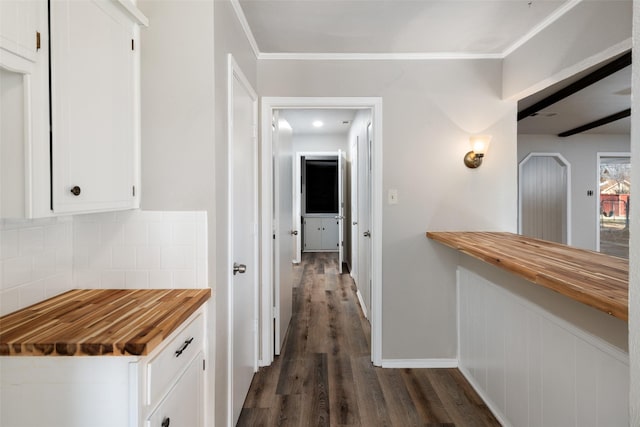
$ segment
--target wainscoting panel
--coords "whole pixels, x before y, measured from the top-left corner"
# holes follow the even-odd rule
[[[485,400],[499,420],[506,426],[607,426],[628,426],[629,357],[627,353],[561,319],[502,287],[494,284],[470,270],[458,267],[459,327],[459,368]]]

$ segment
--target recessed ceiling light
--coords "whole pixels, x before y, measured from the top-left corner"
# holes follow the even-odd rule
[[[317,120],[312,123],[312,125],[317,128],[318,128],[323,126],[323,122],[319,120]]]

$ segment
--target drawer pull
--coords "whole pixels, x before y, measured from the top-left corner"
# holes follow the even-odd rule
[[[191,337],[184,342],[181,348],[175,351],[176,358],[177,357],[179,357],[187,348],[193,341],[194,339],[195,338]]]
[[[161,425],[161,427],[169,427],[170,425],[170,419],[169,417],[165,417],[162,422]]]

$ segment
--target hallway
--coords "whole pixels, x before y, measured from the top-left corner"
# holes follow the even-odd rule
[[[370,326],[360,310],[353,281],[349,274],[338,274],[337,253],[304,253],[301,264],[294,268],[294,289],[293,316],[282,352],[270,367],[262,368],[254,377],[237,426],[481,426],[496,426],[500,425],[457,369],[383,369],[373,367],[370,360]],[[406,331],[416,334],[420,331]]]

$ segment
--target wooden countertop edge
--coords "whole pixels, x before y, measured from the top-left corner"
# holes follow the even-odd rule
[[[133,327],[138,332],[133,336],[127,334],[127,339],[123,341],[118,339],[95,341],[91,338],[78,339],[74,342],[61,341],[43,342],[26,339],[21,342],[0,342],[0,356],[123,356],[144,356],[149,354],[207,301],[211,298],[212,293],[210,288],[202,288],[186,305],[176,306],[170,306],[173,310],[167,310],[159,316],[155,315],[153,324]],[[24,309],[27,318],[34,317],[29,307]],[[38,304],[47,305],[49,299]],[[57,296],[68,294],[75,291],[69,291]],[[70,306],[76,305],[78,301],[74,301]],[[83,298],[76,295],[76,300]],[[56,303],[57,307],[65,304]],[[175,291],[184,291],[183,288]]]
[[[576,285],[556,278],[542,271],[533,270],[525,264],[506,257],[497,257],[488,255],[473,245],[466,245],[454,244],[444,237],[444,233],[456,233],[454,232],[427,232],[426,236],[431,239],[462,253],[500,268],[533,283],[544,287],[617,318],[628,322],[628,303],[609,297],[598,296]],[[503,233],[506,235],[514,236],[510,233]]]

